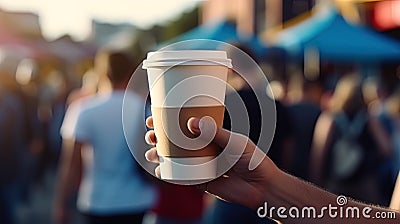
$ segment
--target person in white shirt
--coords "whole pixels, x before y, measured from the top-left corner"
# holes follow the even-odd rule
[[[63,149],[55,198],[53,217],[56,224],[65,224],[68,220],[67,205],[75,187],[79,186],[77,205],[79,210],[90,224],[105,223],[121,224],[128,223],[141,223],[145,212],[152,207],[156,199],[156,191],[145,179],[139,167],[131,153],[124,135],[122,120],[122,113],[123,101],[135,106],[127,108],[123,111],[131,116],[124,116],[125,128],[129,129],[130,136],[142,140],[144,131],[140,126],[144,118],[143,111],[144,99],[133,93],[127,93],[124,100],[125,89],[134,70],[134,64],[126,53],[119,52],[112,52],[108,54],[107,61],[108,70],[107,74],[111,82],[113,91],[109,95],[99,94],[87,97],[71,104],[67,111],[61,130],[63,141]],[[144,147],[138,140],[136,147]]]

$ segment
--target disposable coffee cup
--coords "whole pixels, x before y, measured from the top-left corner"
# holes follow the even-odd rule
[[[226,52],[222,51],[198,50],[181,50],[179,51],[160,51],[148,53],[147,58],[143,63],[143,68],[147,70],[151,101],[154,129],[157,139],[157,151],[160,161],[161,178],[167,180],[189,181],[196,180],[208,180],[216,178],[217,165],[215,158],[221,151],[220,147],[211,142],[212,138],[206,140],[195,136],[187,129],[187,120],[192,117],[211,117],[215,122],[216,126],[222,127],[225,108],[224,104],[228,71],[232,67],[231,60],[227,58]]]

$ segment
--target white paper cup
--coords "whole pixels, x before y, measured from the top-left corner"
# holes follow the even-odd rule
[[[208,180],[216,177],[216,162],[211,162],[218,154],[220,149],[214,143],[210,143],[212,139],[205,141],[194,136],[186,127],[187,121],[190,117],[198,117],[209,116],[213,118],[217,126],[222,127],[226,84],[228,69],[232,67],[231,62],[225,51],[193,50],[182,50],[180,51],[168,51],[150,52],[143,64],[143,68],[147,70],[151,97],[154,128],[157,138],[157,150],[160,160],[161,178],[171,180]]]

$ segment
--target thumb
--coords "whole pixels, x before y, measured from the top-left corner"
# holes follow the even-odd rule
[[[254,153],[257,147],[251,141],[248,137],[242,134],[233,132],[216,126],[215,122],[213,118],[208,116],[205,116],[200,119],[192,117],[188,121],[188,128],[193,134],[198,135],[206,133],[215,133],[214,137],[208,138],[208,135],[202,135],[207,137],[207,139],[213,139],[213,142],[223,149],[227,149],[227,155],[233,156],[235,160],[236,157],[241,155],[245,152],[248,153]],[[259,157],[264,158],[265,155],[266,154],[262,153],[264,156],[260,156],[260,153],[256,152],[258,158]],[[258,164],[258,162],[253,161],[251,166],[252,170],[254,166],[253,163]]]
[[[214,119],[213,118],[209,116],[205,116],[200,119],[198,118],[193,117],[188,120],[188,125],[187,123],[188,128],[192,133],[196,135],[200,135],[202,133],[215,133],[215,135],[213,138],[213,142],[217,144],[220,148],[225,148],[229,141],[231,134],[231,132],[225,129],[218,127],[217,126]]]

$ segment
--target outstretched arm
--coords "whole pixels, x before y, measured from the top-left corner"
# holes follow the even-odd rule
[[[222,148],[228,147],[234,147],[241,144],[228,144],[229,141],[238,142],[246,142],[244,151],[238,162],[224,175],[210,182],[200,185],[201,188],[214,195],[224,200],[244,205],[253,209],[261,216],[267,216],[281,220],[288,223],[378,223],[376,217],[380,214],[395,216],[391,219],[382,219],[384,223],[399,223],[400,218],[400,214],[385,208],[367,205],[348,198],[340,197],[340,202],[337,196],[313,185],[288,174],[277,168],[273,162],[264,154],[261,163],[253,170],[248,169],[252,154],[262,152],[259,148],[246,137],[240,134],[230,132],[224,129],[218,129],[213,142],[217,144]],[[209,120],[192,118],[188,122],[188,127],[193,133],[198,134],[202,131],[212,129],[213,124]],[[146,158],[150,161],[157,162],[158,158],[156,148],[152,148],[146,154]],[[156,137],[153,131],[149,131],[146,135],[146,139],[149,144],[155,145],[156,141]],[[153,127],[151,118],[147,120],[148,127]],[[358,218],[352,213],[359,211]],[[233,149],[228,151],[241,151]],[[296,208],[300,213],[296,214]]]

